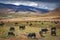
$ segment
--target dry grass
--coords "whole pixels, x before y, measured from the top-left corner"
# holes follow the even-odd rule
[[[12,22],[5,23],[5,25],[4,26],[0,26],[0,40],[33,40],[35,39],[28,39],[27,36],[28,33],[35,32],[37,36],[36,37],[37,39],[36,40],[40,40],[38,39],[45,40],[58,40],[59,39],[60,40],[59,37],[60,39],[60,29],[57,28],[57,25],[60,24],[60,23],[56,24],[49,22],[43,22],[44,24],[43,25],[41,24],[42,22],[39,22],[35,21],[37,22],[32,21],[31,23],[34,25],[30,26],[29,27],[29,22],[27,25],[26,21],[20,21],[18,25],[13,24],[16,22],[14,22],[10,23]],[[15,29],[14,34],[15,32],[15,36],[8,36],[9,29],[11,25],[13,25]],[[50,32],[51,34],[51,30],[50,30],[52,26],[55,26],[57,29],[56,34],[57,32],[57,37],[55,36],[56,37],[51,36]],[[42,34],[46,37],[42,37],[39,35],[39,31],[43,28],[46,28],[44,27],[48,28],[49,31],[45,34]],[[21,25],[25,25],[26,27],[26,29],[24,30],[19,29],[20,24]]]

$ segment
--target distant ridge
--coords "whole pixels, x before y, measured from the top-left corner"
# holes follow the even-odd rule
[[[53,10],[51,12],[50,11],[48,15],[51,16],[60,16],[60,7],[57,7],[57,8]]]
[[[0,9],[4,8],[13,9],[15,12],[24,11],[36,12],[45,13],[50,11],[46,9],[36,8],[31,6],[21,5],[17,6],[12,4],[6,4],[0,3]]]

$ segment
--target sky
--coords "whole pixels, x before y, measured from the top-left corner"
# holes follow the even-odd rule
[[[18,5],[16,6],[23,5],[32,6],[38,8],[44,9],[53,10],[58,7],[60,7],[60,0],[0,0],[0,3],[11,4]]]

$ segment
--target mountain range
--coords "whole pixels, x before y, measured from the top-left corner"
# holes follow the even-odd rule
[[[35,12],[46,13],[50,11],[46,9],[44,9],[38,8],[30,6],[22,5],[17,6],[12,4],[8,4],[0,3],[0,9],[5,9],[6,8],[11,9],[16,12],[23,11]]]
[[[26,5],[19,5],[19,6],[13,5],[13,4],[3,4],[3,3],[0,3],[0,16],[5,16],[5,17],[9,15],[12,15],[13,16],[14,15],[14,16],[20,16],[21,17],[21,16],[30,16],[31,17],[31,16],[38,16],[38,17],[49,17],[49,16],[58,16],[60,18],[60,7],[57,7],[57,8],[51,11],[50,11],[46,9],[36,8],[31,6],[26,6]],[[12,14],[10,14],[11,12],[14,12]],[[3,15],[3,14],[5,14]],[[10,12],[10,13],[9,13]]]

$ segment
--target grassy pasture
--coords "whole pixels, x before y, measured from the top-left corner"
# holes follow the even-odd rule
[[[27,38],[27,34],[30,33],[35,32],[36,33],[36,37],[37,39],[36,40],[40,40],[38,39],[45,40],[58,40],[59,39],[60,40],[59,37],[60,39],[60,26],[59,28],[60,22],[56,24],[52,22],[47,21],[43,22],[45,21],[20,21],[16,23],[19,23],[15,25],[15,22],[7,22],[3,25],[5,26],[0,26],[0,40],[18,40],[16,39],[21,40],[33,40],[35,39],[29,39]],[[42,28],[47,28],[49,31],[45,34],[46,33],[42,34],[46,37],[42,38],[39,34],[39,30],[40,32]],[[8,36],[8,32],[11,30],[9,30],[10,26],[14,26],[15,30],[16,31],[13,31],[15,35],[16,36]],[[56,27],[58,29],[56,30],[57,36],[51,36],[50,32],[51,34],[51,27]],[[26,29],[25,27],[25,30],[23,30],[19,29],[20,24],[21,25],[25,25]],[[30,23],[32,23],[32,26],[29,26]],[[28,22],[28,23],[27,24],[27,22]],[[42,25],[42,23],[43,23],[43,24]]]

